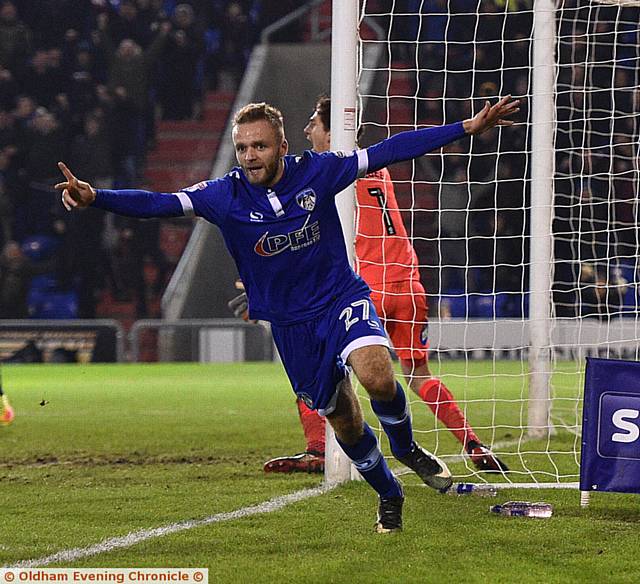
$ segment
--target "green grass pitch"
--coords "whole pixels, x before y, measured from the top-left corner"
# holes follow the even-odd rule
[[[40,558],[71,548],[82,548],[128,533],[240,509],[320,484],[320,477],[264,475],[261,464],[269,457],[301,451],[303,443],[291,389],[278,364],[156,364],[142,365],[4,366],[3,383],[17,412],[14,424],[0,428],[0,566]],[[547,520],[498,517],[487,512],[494,499],[443,496],[420,485],[414,476],[403,475],[406,493],[404,532],[383,537],[372,533],[377,498],[363,482],[354,482],[274,512],[206,525],[56,566],[97,567],[209,567],[210,582],[378,583],[473,582],[637,582],[637,527],[640,517],[637,496],[595,493],[589,508],[581,510],[577,490],[502,490],[496,501],[512,499],[544,500],[555,504],[554,516]],[[508,441],[520,420],[516,405],[523,394],[516,363],[499,364],[506,373],[504,386],[489,383],[492,364],[446,364],[451,390],[467,399],[472,423],[493,441]],[[444,453],[455,446],[446,432],[419,433],[420,440]],[[504,398],[504,424],[490,431],[492,412],[482,398]],[[433,428],[433,415],[414,407],[416,427]],[[545,472],[544,463],[514,457],[508,461],[516,470],[528,465]],[[463,461],[452,465],[454,473],[462,477],[468,469]],[[575,385],[568,369],[564,379],[568,388]]]

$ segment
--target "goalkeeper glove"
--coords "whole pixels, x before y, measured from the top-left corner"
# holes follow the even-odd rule
[[[249,321],[248,308],[248,301],[246,293],[242,292],[241,294],[235,297],[228,302],[228,307],[233,313],[236,318],[241,318],[245,321]]]

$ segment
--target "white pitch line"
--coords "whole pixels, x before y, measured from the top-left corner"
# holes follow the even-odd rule
[[[336,484],[330,484],[310,489],[306,489],[272,499],[256,505],[242,508],[233,511],[216,514],[202,519],[179,522],[155,528],[136,531],[123,536],[106,539],[99,543],[86,547],[63,550],[51,555],[35,559],[21,561],[3,568],[25,568],[40,567],[59,562],[71,562],[79,559],[113,551],[113,550],[130,547],[147,540],[215,523],[238,519],[258,514],[274,512],[299,501],[324,494],[334,488]]]

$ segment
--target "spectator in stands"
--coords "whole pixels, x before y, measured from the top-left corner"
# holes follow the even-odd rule
[[[60,247],[57,256],[56,274],[60,289],[67,291],[75,290],[78,295],[78,317],[83,318],[96,318],[97,297],[98,291],[104,284],[103,272],[107,263],[102,245],[101,238],[103,228],[104,214],[99,213],[94,209],[86,209],[90,212],[79,213],[72,217],[65,215],[63,219],[57,219],[53,226],[56,235],[60,242]]]
[[[32,31],[19,19],[15,3],[9,0],[4,0],[0,5],[0,65],[11,70],[14,74],[24,63],[31,50],[32,38]]]
[[[133,0],[122,0],[117,11],[112,13],[109,19],[107,33],[114,44],[117,45],[123,40],[128,39],[132,40],[144,49],[150,45],[154,37],[151,27],[152,22],[139,17],[138,6]]]
[[[48,231],[53,213],[51,185],[55,183],[51,164],[56,165],[56,158],[61,151],[67,152],[68,137],[65,127],[51,111],[41,107],[36,110],[23,135],[21,146],[23,150],[21,154],[22,171],[25,191],[20,206],[24,232],[19,232],[15,235],[21,238],[28,233],[44,233]]]
[[[151,291],[158,295],[163,290],[170,265],[160,247],[160,222],[156,220],[131,222],[132,238],[132,272],[136,303],[136,318],[146,318],[151,316],[147,299]],[[145,272],[145,264],[149,260],[157,272],[154,281],[150,287]]]
[[[28,133],[31,122],[35,114],[37,107],[35,100],[30,96],[22,94],[16,97],[16,106],[12,113],[13,120],[18,142],[24,140],[26,134]]]
[[[623,299],[628,287],[628,283],[618,268],[608,269],[604,266],[589,262],[584,262],[580,264],[579,288],[579,315],[596,317],[602,320],[607,320],[611,317],[619,314],[623,303]]]
[[[4,178],[0,174],[0,245],[3,246],[12,239],[13,233],[12,225],[13,219],[13,202],[9,194]],[[2,159],[7,157],[4,153],[0,153],[0,168],[3,163]]]
[[[145,152],[147,139],[146,114],[149,108],[153,108],[150,96],[150,85],[153,69],[165,44],[171,25],[166,22],[162,23],[158,33],[147,49],[143,51],[139,44],[130,39],[123,39],[116,48],[107,33],[108,17],[102,13],[98,21],[99,31],[93,38],[105,54],[109,65],[108,84],[116,106],[121,114],[125,114],[127,131],[132,137],[133,152],[126,158],[129,175],[124,179],[130,184],[134,184],[139,180],[141,172],[140,166]]]
[[[32,262],[24,255],[19,244],[15,241],[9,241],[3,247],[0,256],[0,318],[8,318],[15,319],[28,317],[27,294],[32,276],[50,271],[55,268],[55,262],[49,261],[37,263]]]
[[[146,28],[151,31],[157,31],[158,28],[161,22],[167,19],[162,0],[137,0],[137,18],[139,22],[143,23]]]
[[[82,168],[86,176],[91,176],[95,184],[104,185],[100,188],[109,188],[113,181],[113,171],[111,161],[111,148],[103,120],[96,115],[88,114],[84,117],[83,133],[76,136],[71,143],[70,158],[78,168]]]
[[[232,1],[227,6],[223,22],[220,55],[220,62],[222,70],[228,77],[230,83],[234,89],[239,87],[249,55],[251,44],[251,29],[249,19],[240,2]]]
[[[88,43],[84,42],[77,46],[76,50],[73,55],[73,59],[69,66],[69,73],[66,82],[68,89],[68,93],[70,100],[70,106],[73,113],[73,117],[75,121],[82,120],[87,112],[89,112],[97,103],[96,89],[101,80],[95,62],[93,51]]]
[[[7,110],[12,110],[15,106],[16,98],[19,92],[19,86],[10,70],[1,66],[0,67],[0,109]]]
[[[15,150],[15,146],[18,140],[18,136],[15,128],[14,117],[7,110],[0,109],[0,150],[10,149]],[[12,152],[8,154],[14,153]]]
[[[21,77],[21,90],[32,97],[38,104],[50,108],[53,104],[57,95],[65,91],[66,81],[65,76],[60,66],[57,52],[45,50],[37,50],[33,55],[26,69]]]
[[[93,112],[98,116],[104,117],[105,125],[108,129],[111,145],[115,184],[137,184],[140,175],[139,160],[140,140],[137,131],[139,127],[139,112],[123,87],[117,87],[112,93],[104,86],[98,86],[97,91],[100,106]]]
[[[17,0],[18,12],[33,34],[33,44],[38,47],[47,48],[61,48],[60,43],[68,30],[74,30],[81,34],[85,34],[97,9],[96,4],[93,0]]]
[[[39,107],[35,112],[28,131],[27,138],[25,161],[25,172],[29,180],[49,184],[55,179],[54,169],[60,153],[67,152],[68,136],[63,125],[54,114],[45,108]]]
[[[92,257],[80,257],[60,268],[61,284],[78,288],[82,316],[95,315],[96,286],[102,285],[99,272],[110,262],[102,257],[104,226],[88,213],[76,214],[72,220],[62,225],[50,211],[49,171],[51,155],[66,151],[81,172],[102,187],[132,185],[141,182],[145,150],[153,131],[156,91],[162,89],[165,116],[186,119],[197,116],[201,88],[200,65],[205,47],[202,31],[209,26],[221,31],[227,5],[232,5],[229,15],[228,60],[239,83],[251,45],[251,23],[247,15],[250,1],[208,0],[119,0],[0,0],[0,250],[5,243],[38,234],[59,235],[70,250],[81,239],[95,242],[90,246],[99,252]],[[148,294],[142,268],[150,259],[158,270],[156,293],[164,283],[168,265],[158,246],[159,225],[118,226],[121,257],[117,260],[128,282],[119,287],[120,295],[137,299],[139,315],[146,315]],[[217,60],[213,68],[220,68],[215,36],[209,42],[209,58]],[[166,63],[168,72],[164,85],[159,86],[158,69]]]
[[[188,4],[180,4],[176,7],[172,22],[173,28],[166,41],[161,61],[162,65],[160,97],[164,119],[175,120],[189,119],[200,115],[203,90],[202,66],[205,46],[203,33],[196,23],[194,9]]]
[[[492,181],[492,177],[480,173],[479,163],[474,167],[476,179],[469,182],[471,199],[470,203],[469,228],[470,237],[468,241],[472,281],[469,283],[471,291],[489,292],[494,290],[494,251],[496,230],[495,215],[495,185]]]
[[[114,90],[119,87],[123,87],[137,108],[142,111],[148,104],[151,69],[160,56],[171,27],[169,23],[163,23],[150,46],[144,52],[139,44],[129,38],[121,40],[116,46],[107,33],[108,19],[103,13],[99,20],[99,33],[94,36],[94,40],[105,54],[109,65],[109,71],[108,84],[110,89]]]
[[[138,287],[139,279],[144,276],[140,273],[143,267],[139,261],[140,255],[135,253],[134,232],[131,219],[116,216],[110,219],[111,223],[109,232],[110,240],[107,244],[106,251],[108,260],[107,277],[113,296],[117,301],[124,302],[136,300],[138,305],[140,301],[135,295]]]
[[[517,174],[521,170],[516,165],[508,163],[506,156],[503,164],[498,165],[497,171],[496,192],[497,211],[495,217],[496,226],[495,257],[494,261],[495,267],[496,291],[520,292],[528,286],[525,277],[525,265],[527,239],[524,235],[527,228],[525,217],[525,188],[523,174]]]
[[[440,231],[438,239],[440,248],[441,268],[441,280],[440,289],[446,293],[467,290],[466,277],[469,265],[468,258],[468,235],[470,195],[465,170],[459,167],[451,177],[444,177],[438,199],[440,203],[439,223]]]

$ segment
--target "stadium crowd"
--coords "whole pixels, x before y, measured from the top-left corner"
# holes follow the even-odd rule
[[[234,91],[241,78],[250,50],[261,29],[293,9],[296,1],[238,0],[2,0],[0,10],[0,317],[94,317],[98,290],[108,285],[116,298],[130,296],[143,276],[141,250],[151,255],[162,279],[167,267],[158,246],[157,226],[135,225],[121,218],[105,218],[91,210],[72,216],[63,212],[52,187],[59,177],[56,162],[65,157],[83,175],[100,187],[144,184],[145,155],[154,144],[156,120],[199,119],[204,92],[222,87]],[[42,308],[37,299],[53,291],[63,294],[53,312]],[[298,30],[288,27],[286,40],[297,40]],[[145,316],[145,302],[138,302],[138,316]]]
[[[34,276],[44,287],[76,291],[79,301],[77,313],[64,316],[94,317],[97,290],[108,286],[117,298],[135,294],[141,275],[140,242],[163,278],[168,268],[157,246],[158,229],[87,211],[72,218],[61,211],[51,187],[59,176],[55,163],[64,156],[78,172],[98,186],[144,186],[145,155],[154,142],[157,119],[198,119],[205,90],[238,86],[249,54],[262,29],[300,5],[293,0],[2,0],[0,8],[0,314],[13,317],[36,316],[24,297]],[[566,36],[580,40],[560,50],[556,195],[556,280],[554,292],[559,315],[599,314],[603,309],[575,308],[589,303],[579,263],[589,261],[600,274],[632,269],[635,243],[633,157],[629,137],[636,135],[638,31],[627,25],[638,12],[615,20],[602,7],[599,30],[587,29],[587,15],[567,1]],[[419,256],[430,266],[422,271],[429,290],[452,294],[505,292],[517,300],[504,316],[512,316],[524,305],[515,295],[527,286],[528,226],[527,211],[530,201],[529,132],[484,134],[469,144],[450,145],[445,157],[435,154],[420,158],[412,172],[415,194],[398,185],[400,207],[414,205],[426,210],[412,232]],[[508,93],[522,97],[531,94],[531,0],[396,0],[391,8],[384,2],[368,2],[368,9],[391,34],[390,64],[416,68],[417,124],[436,125],[467,117],[484,101]],[[273,40],[298,41],[303,37],[301,27],[292,24]],[[79,249],[77,241],[92,241],[92,253],[63,254],[62,249]],[[617,238],[608,238],[605,224],[619,230]],[[607,116],[614,109],[617,122],[610,128]],[[587,36],[594,44],[587,59]],[[144,302],[139,304],[138,315],[145,316]],[[588,128],[580,120],[594,120]]]
[[[634,280],[638,222],[634,205],[638,185],[633,144],[638,134],[639,9],[635,7],[589,6],[574,0],[565,0],[559,22],[556,158],[554,231],[556,256],[554,294],[558,316],[592,316],[619,311],[625,290],[633,296],[633,288],[624,288],[624,278]],[[423,157],[410,171],[415,188],[411,193],[398,189],[401,206],[425,209],[425,219],[412,218],[418,254],[432,266],[422,270],[429,289],[451,294],[517,292],[528,288],[528,210],[530,206],[530,131],[485,134],[469,144],[450,145],[444,157],[437,153]],[[380,3],[379,24],[390,31],[390,65],[400,72],[418,69],[410,95],[417,95],[416,123],[436,125],[468,116],[486,100],[510,93],[523,98],[532,94],[532,0],[397,0],[392,13]],[[594,295],[591,272],[580,265],[591,264],[610,292]],[[522,120],[529,117],[525,98]],[[631,308],[638,302],[628,296]]]

